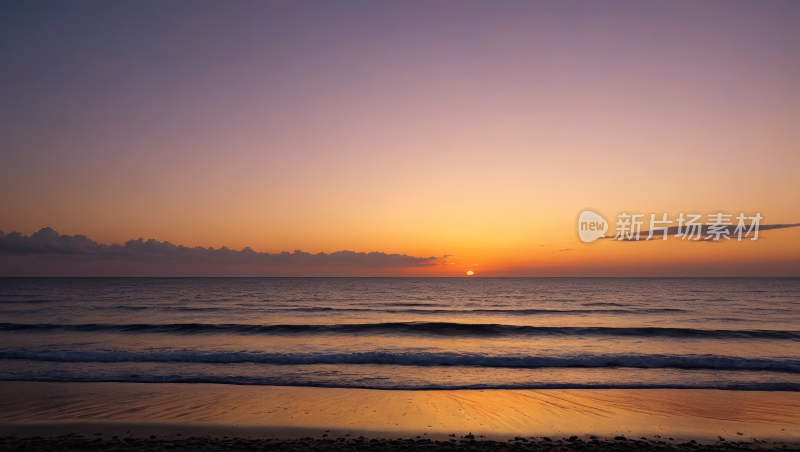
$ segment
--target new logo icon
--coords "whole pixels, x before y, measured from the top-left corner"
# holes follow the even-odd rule
[[[603,237],[609,228],[608,222],[599,214],[589,210],[584,210],[579,214],[577,227],[579,236],[581,241],[588,243]]]

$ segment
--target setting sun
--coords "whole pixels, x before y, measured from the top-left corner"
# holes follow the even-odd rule
[[[469,276],[475,275],[474,274],[474,272],[472,271],[468,271],[465,273]]]

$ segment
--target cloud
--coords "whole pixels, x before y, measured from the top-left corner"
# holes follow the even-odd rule
[[[69,236],[62,235],[47,226],[29,237],[16,232],[5,234],[0,230],[0,255],[37,255],[90,257],[151,263],[199,263],[233,265],[259,265],[275,267],[297,267],[312,266],[373,268],[418,267],[436,265],[434,261],[445,257],[416,257],[403,254],[388,254],[381,252],[356,252],[344,250],[331,253],[321,253],[313,254],[297,250],[293,252],[284,252],[272,254],[253,251],[249,247],[239,251],[223,247],[218,249],[198,247],[186,247],[166,242],[139,239],[127,241],[124,245],[114,244],[108,245],[96,242],[82,235]]]
[[[796,224],[785,224],[763,225],[759,225],[759,234],[764,231],[775,229],[790,228],[800,226],[800,222]],[[733,233],[737,225],[728,225],[723,228],[729,237],[733,239],[738,239],[738,233]],[[700,228],[701,241],[709,235],[709,225],[702,224]],[[675,236],[678,232],[678,226],[667,228],[667,236]],[[650,240],[663,239],[663,231],[657,229]],[[639,235],[639,241],[643,241],[649,235],[649,231],[642,231]],[[609,235],[602,238],[605,239],[615,239],[616,235]],[[681,229],[684,234],[688,233],[686,225]],[[630,239],[624,239],[621,241],[635,241],[635,235]],[[747,237],[747,241],[754,236],[753,232]],[[743,240],[745,240],[744,235],[747,231],[746,228],[742,234]],[[692,238],[696,237],[697,232],[694,232]],[[725,240],[721,236],[720,240]],[[759,235],[759,241],[762,237]]]
[[[560,249],[559,252],[571,251],[574,249]]]

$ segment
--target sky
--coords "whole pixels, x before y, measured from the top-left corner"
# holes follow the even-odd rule
[[[634,244],[605,239],[585,245],[576,236],[576,217],[590,207],[612,223],[621,212],[668,214],[673,219],[683,212],[762,215],[762,224],[800,224],[800,88],[800,4],[795,1],[548,2],[526,1],[128,1],[11,1],[0,3],[0,228],[0,276],[465,276],[468,270],[479,276],[800,276],[800,227],[764,231],[757,241],[691,242],[675,239]],[[30,238],[45,227],[42,237],[88,240],[93,248],[15,248],[8,234]],[[222,260],[207,249],[249,250],[262,257]],[[141,251],[125,244],[140,238],[163,251]],[[269,257],[297,251],[321,257],[309,260]],[[204,252],[166,250],[164,242]]]

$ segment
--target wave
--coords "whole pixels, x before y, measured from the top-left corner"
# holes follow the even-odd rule
[[[5,304],[26,303],[49,303],[63,301],[58,299],[0,299],[0,304]]]
[[[333,334],[368,335],[409,335],[487,337],[543,336],[595,336],[652,337],[714,339],[749,339],[800,340],[800,331],[762,330],[710,330],[682,328],[632,327],[548,327],[440,322],[395,322],[389,323],[340,324],[328,325],[293,324],[275,325],[179,323],[173,324],[34,324],[0,323],[0,331],[20,331],[39,332],[54,331],[87,332],[173,334],[203,334],[270,335]]]
[[[621,307],[632,306],[629,304],[625,304],[610,302],[591,302],[589,303],[583,303],[580,305],[585,306],[606,306],[617,307]]]
[[[447,304],[437,303],[431,303],[399,302],[382,303],[370,302],[365,302],[361,303],[348,303],[348,305],[353,306],[366,306],[389,307],[444,307],[448,306]]]
[[[300,365],[323,364],[425,366],[462,366],[504,368],[567,368],[571,367],[594,368],[610,367],[631,368],[657,368],[770,371],[800,373],[800,360],[784,359],[748,358],[713,355],[668,355],[664,354],[642,355],[597,355],[581,354],[569,356],[491,356],[475,354],[366,352],[354,353],[282,353],[155,351],[147,352],[76,350],[44,350],[38,351],[19,350],[15,351],[0,351],[0,360],[26,360],[43,361],[117,363],[128,362],[173,362],[219,364],[250,363],[281,365]]]
[[[324,311],[347,312],[373,312],[403,314],[476,314],[490,315],[495,314],[518,315],[537,315],[560,314],[568,315],[601,314],[640,315],[663,313],[688,312],[684,309],[672,308],[606,309],[481,309],[416,309],[412,308],[406,309],[392,309],[389,304],[384,308],[364,308],[300,307],[274,309],[270,306],[265,306],[263,312],[276,311]]]
[[[264,314],[290,312],[369,313],[393,314],[434,315],[497,315],[520,316],[561,315],[616,315],[631,316],[691,312],[690,310],[675,308],[623,308],[627,305],[613,303],[592,303],[582,304],[586,307],[596,306],[596,309],[488,309],[484,308],[466,309],[441,309],[442,304],[402,303],[388,303],[371,307],[333,307],[317,306],[257,304],[240,304],[235,305],[241,307],[255,307]],[[116,306],[96,306],[91,309],[109,310],[154,309],[171,312],[235,311],[229,307],[156,306],[146,307]],[[480,306],[473,302],[467,306]],[[356,302],[349,306],[360,306]],[[498,307],[508,305],[493,305]]]
[[[692,389],[754,391],[779,391],[800,392],[800,383],[786,382],[758,382],[754,381],[738,382],[720,382],[716,381],[659,383],[646,381],[619,383],[601,382],[583,383],[559,382],[555,381],[528,383],[474,383],[470,384],[456,383],[451,384],[435,383],[400,383],[391,381],[381,382],[373,378],[369,382],[340,380],[311,381],[302,378],[264,377],[236,375],[212,376],[182,376],[176,375],[162,376],[131,374],[123,376],[98,376],[78,375],[74,376],[62,374],[47,375],[40,372],[35,375],[17,375],[0,373],[0,381],[80,382],[107,382],[221,384],[308,387],[387,390],[481,390],[502,389],[508,390],[577,389]]]

